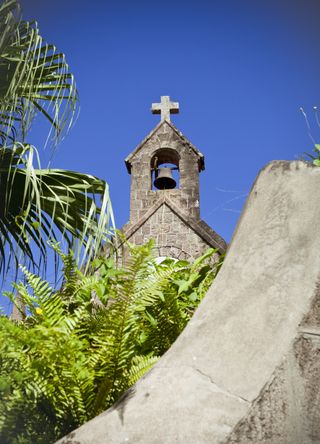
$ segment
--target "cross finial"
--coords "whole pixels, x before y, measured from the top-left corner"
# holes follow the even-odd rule
[[[153,114],[161,114],[161,121],[162,121],[166,120],[170,122],[170,113],[179,113],[179,103],[170,101],[170,96],[161,96],[161,103],[152,103],[152,107],[151,110]]]

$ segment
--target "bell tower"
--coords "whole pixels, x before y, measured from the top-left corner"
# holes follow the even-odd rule
[[[161,103],[152,103],[152,113],[161,113],[161,121],[156,127],[126,159],[127,170],[131,175],[130,216],[131,221],[139,219],[148,208],[161,196],[165,195],[173,201],[184,211],[190,213],[196,218],[200,218],[199,174],[204,168],[204,157],[174,126],[170,121],[170,112],[179,113],[179,103],[170,101],[169,96],[161,96]]]
[[[159,250],[159,255],[187,259],[197,256],[211,246],[223,252],[226,247],[225,241],[212,230],[200,217],[199,173],[204,170],[204,155],[170,122],[170,113],[179,113],[179,103],[171,101],[169,96],[161,96],[161,103],[152,103],[151,113],[162,115],[159,123],[125,160],[126,166],[131,178],[130,205],[130,222],[123,227],[124,234],[132,242],[138,244],[144,243],[150,238],[154,238]]]

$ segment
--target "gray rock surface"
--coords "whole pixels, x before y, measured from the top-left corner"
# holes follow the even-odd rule
[[[148,374],[135,385],[115,406],[62,439],[58,443],[105,444],[121,443],[166,444],[238,443],[305,444],[320,443],[320,306],[318,282],[320,271],[320,169],[300,161],[294,162],[277,161],[269,164],[261,171],[253,187],[236,230],[222,270],[189,324],[175,343]]]

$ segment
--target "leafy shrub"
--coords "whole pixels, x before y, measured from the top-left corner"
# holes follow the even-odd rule
[[[316,155],[308,153],[305,153],[308,157],[312,159],[312,164],[316,166],[320,166],[320,144],[315,144],[314,147],[313,152],[317,154]]]
[[[59,252],[64,264],[64,282],[60,291],[54,291],[47,282],[23,268],[26,283],[14,284],[21,300],[25,306],[28,314],[19,324],[3,316],[0,320],[0,442],[6,444],[50,443],[69,432],[108,408],[157,361],[176,339],[183,329],[214,279],[221,262],[213,268],[206,262],[215,251],[211,250],[191,264],[187,262],[168,259],[158,264],[153,257],[153,242],[142,246],[129,245],[130,257],[125,267],[117,267],[112,259],[100,258],[94,261],[94,273],[87,277],[77,267],[72,253],[65,255]],[[12,294],[7,295],[14,300]]]

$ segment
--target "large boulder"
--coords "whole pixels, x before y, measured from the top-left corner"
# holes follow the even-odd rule
[[[59,441],[60,444],[103,444],[141,443],[145,444],[260,443],[308,444],[320,442],[320,294],[319,285],[320,263],[320,169],[299,161],[293,162],[277,161],[269,164],[261,171],[252,189],[237,227],[223,268],[187,327],[171,348],[145,377],[129,390],[116,405]]]

